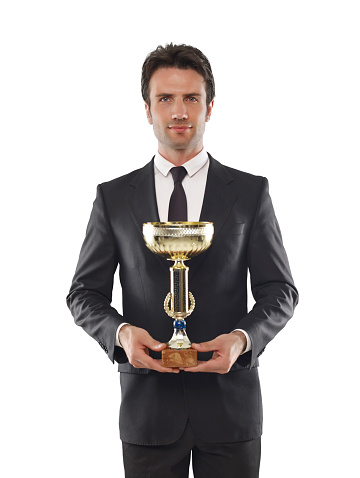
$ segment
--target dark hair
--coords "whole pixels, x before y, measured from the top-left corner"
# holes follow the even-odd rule
[[[197,48],[185,44],[175,45],[171,43],[164,46],[160,45],[146,57],[142,67],[141,86],[142,97],[147,104],[150,105],[149,90],[150,79],[158,68],[175,67],[181,69],[192,69],[198,72],[204,79],[206,83],[206,99],[208,106],[215,96],[215,84],[214,79],[209,61],[205,55]]]

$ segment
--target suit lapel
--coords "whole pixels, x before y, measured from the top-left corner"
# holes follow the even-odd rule
[[[238,195],[232,186],[233,178],[224,166],[216,160],[209,154],[210,163],[209,168],[204,198],[203,204],[200,217],[200,221],[206,221],[213,222],[214,226],[214,235],[212,244],[215,243]],[[190,261],[190,278],[194,276],[200,266],[207,257],[209,250]]]
[[[209,154],[210,163],[209,168],[203,204],[200,217],[200,221],[210,221],[214,223],[214,237],[213,242],[216,240],[236,199],[238,195],[231,186],[233,182],[233,178],[228,172],[222,164],[217,161]]]
[[[126,199],[129,208],[140,232],[142,233],[142,226],[143,222],[157,222],[159,219],[156,201],[153,157],[151,161],[142,168],[138,170],[137,174],[132,179],[130,183],[130,192]]]
[[[143,228],[143,223],[148,222],[159,222],[159,217],[156,199],[154,171],[154,157],[152,160],[142,168],[138,172],[131,181],[129,185],[130,192],[125,198],[133,220],[143,241],[143,236],[142,232]],[[164,259],[157,255],[153,254],[157,259],[164,269],[168,270],[169,265]]]

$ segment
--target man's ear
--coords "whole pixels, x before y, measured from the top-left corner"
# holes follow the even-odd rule
[[[214,100],[212,100],[208,106],[208,109],[207,114],[205,120],[207,123],[210,119],[211,115],[214,104]]]
[[[150,125],[152,125],[153,124],[150,110],[150,106],[145,102],[145,107],[147,119]]]

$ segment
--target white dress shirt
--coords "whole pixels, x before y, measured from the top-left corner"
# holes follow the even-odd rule
[[[185,193],[187,199],[188,221],[193,222],[198,222],[200,217],[204,196],[208,171],[209,165],[208,153],[203,149],[199,154],[184,164],[183,165],[187,172],[182,182]],[[154,165],[155,187],[157,204],[160,221],[164,222],[168,220],[168,213],[170,198],[174,189],[174,182],[170,170],[175,166],[157,153],[154,159]]]
[[[188,222],[199,222],[204,197],[206,184],[209,165],[209,159],[206,151],[203,148],[202,151],[182,165],[188,171],[182,182],[183,187],[187,198]],[[174,188],[174,182],[170,170],[175,166],[158,153],[154,157],[154,173],[156,198],[160,222],[166,222],[168,219],[168,211],[170,198]],[[251,340],[247,332],[242,329],[237,329],[245,334],[247,341],[247,345],[243,353],[245,353],[251,350]],[[125,322],[118,327],[116,334],[115,345],[121,347],[118,336],[121,327],[127,323]]]

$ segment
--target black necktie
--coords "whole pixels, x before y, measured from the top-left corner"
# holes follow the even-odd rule
[[[182,185],[182,181],[187,173],[186,169],[182,166],[178,167],[175,167],[170,170],[174,181],[174,189],[170,199],[168,217],[168,221],[187,221],[187,202],[185,192]]]

